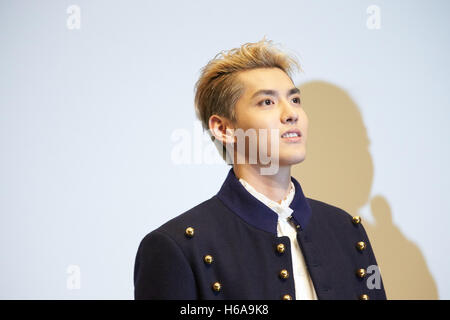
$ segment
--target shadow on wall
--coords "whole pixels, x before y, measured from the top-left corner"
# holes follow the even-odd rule
[[[388,200],[381,194],[370,199],[374,170],[372,159],[369,150],[369,139],[358,107],[344,90],[326,82],[314,81],[299,86],[302,94],[302,103],[309,118],[307,153],[305,160],[300,164],[293,167],[292,175],[301,182],[306,196],[326,202],[346,210],[349,214],[362,216],[364,225],[375,253],[380,269],[388,299],[438,299],[437,287],[421,251],[413,242],[409,241],[393,223],[391,210]],[[370,224],[359,211],[363,206],[369,203],[374,224]]]

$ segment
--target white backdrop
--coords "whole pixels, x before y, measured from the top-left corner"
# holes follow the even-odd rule
[[[369,139],[374,171],[371,193],[388,196],[394,223],[408,239],[418,247],[435,282],[440,299],[450,299],[450,250],[449,143],[449,74],[450,1],[370,1],[364,0],[328,1],[80,1],[1,1],[0,6],[0,213],[0,299],[129,299],[133,297],[133,267],[137,247],[143,236],[166,221],[216,194],[229,168],[224,164],[194,163],[176,164],[171,156],[175,143],[171,136],[177,129],[195,135],[196,122],[193,107],[193,88],[200,69],[219,51],[259,40],[265,35],[299,57],[305,73],[295,76],[298,84],[319,80],[334,84],[347,92],[359,107]],[[399,271],[413,267],[405,260]],[[361,211],[370,222],[370,214],[362,207]]]

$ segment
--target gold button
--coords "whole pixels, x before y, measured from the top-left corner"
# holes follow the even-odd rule
[[[360,224],[362,219],[361,218],[360,216],[354,216],[352,219],[353,224],[356,224],[354,225]]]
[[[288,294],[284,294],[286,295],[283,295],[282,299],[285,300],[292,300],[292,297]]]
[[[362,269],[357,269],[356,274],[359,278],[363,278],[366,274],[366,273],[365,269],[361,268]]]
[[[365,242],[361,241],[359,242],[357,242],[356,247],[357,249],[361,251],[365,249],[366,247],[366,246]]]
[[[212,289],[217,292],[221,290],[221,284],[219,282],[215,282],[214,284],[213,282]]]
[[[289,276],[289,274],[287,270],[286,269],[282,269],[279,274],[280,278],[285,279],[287,279]]]
[[[189,237],[193,237],[194,235],[194,228],[190,227],[188,227],[187,229],[186,227],[185,234],[185,235]]]
[[[208,264],[211,264],[213,261],[213,257],[210,255],[205,255],[204,258],[204,262]]]
[[[359,299],[362,300],[369,300],[369,296],[367,294],[363,294],[359,296]]]
[[[285,245],[281,243],[277,245],[277,251],[280,253],[284,253],[285,251]]]

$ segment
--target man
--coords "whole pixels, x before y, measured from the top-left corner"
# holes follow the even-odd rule
[[[224,183],[216,195],[166,223],[146,236],[141,242],[136,257],[134,278],[136,299],[282,299],[286,300],[343,299],[386,299],[376,260],[368,238],[359,217],[353,217],[339,208],[305,197],[298,181],[291,176],[291,166],[305,160],[308,119],[302,107],[299,90],[294,85],[290,75],[297,62],[265,40],[254,43],[249,43],[218,55],[205,66],[197,83],[195,101],[197,115],[225,158],[232,166]]]

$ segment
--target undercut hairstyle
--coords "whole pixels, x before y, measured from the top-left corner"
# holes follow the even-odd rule
[[[195,109],[197,118],[201,121],[203,130],[209,130],[209,118],[213,115],[217,115],[225,117],[233,123],[236,121],[235,110],[236,103],[243,93],[244,87],[237,77],[240,72],[259,68],[278,68],[285,72],[291,79],[293,71],[296,69],[301,71],[301,67],[296,59],[277,48],[271,40],[264,39],[254,43],[245,43],[240,47],[225,51],[220,52],[201,69],[201,73],[199,78],[195,85]],[[225,161],[226,161],[225,146],[215,144]],[[208,131],[213,141],[215,140],[214,136]]]

